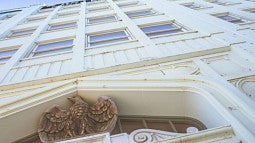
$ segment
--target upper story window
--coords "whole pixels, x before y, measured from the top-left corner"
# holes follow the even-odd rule
[[[176,33],[183,32],[183,28],[179,26],[174,23],[169,23],[167,24],[162,24],[149,26],[143,27],[141,27],[141,29],[147,36],[151,37],[163,35],[167,35]]]
[[[199,9],[208,8],[206,7],[201,5],[193,2],[188,3],[180,4],[188,8],[196,10]]]
[[[12,56],[12,55],[16,53],[17,49],[12,49],[14,50],[10,50],[0,51],[0,63],[3,63],[9,60]]]
[[[255,8],[247,8],[249,9],[245,9],[243,10],[251,13],[255,13]]]
[[[139,2],[138,1],[136,2],[125,3],[117,4],[120,8],[128,7],[133,6],[139,5],[138,4]]]
[[[59,18],[66,17],[76,16],[80,14],[79,13],[77,10],[77,12],[73,12],[63,13],[58,13],[57,17]]]
[[[136,17],[145,16],[156,14],[154,13],[157,13],[151,10],[144,10],[144,11],[130,12],[126,13],[128,17],[132,18]]]
[[[28,29],[26,30],[20,30],[12,31],[11,35],[7,36],[10,37],[15,37],[28,35],[32,34],[35,30],[36,29]]]
[[[242,19],[236,16],[232,15],[228,13],[224,13],[220,14],[213,14],[213,16],[214,16],[221,19],[235,24],[243,23],[246,22]]]
[[[61,41],[58,41],[50,43],[42,44],[38,44],[34,50],[32,51],[31,56],[35,57],[38,56],[42,56],[52,54],[64,52],[71,51],[73,46],[73,39],[69,40]]]
[[[88,12],[96,12],[108,10],[111,8],[108,6],[103,7],[91,8],[87,9]]]
[[[131,37],[126,30],[124,30],[120,31],[110,32],[102,34],[88,35],[88,46],[95,46],[108,44],[120,42],[125,41],[127,41],[131,39]]]
[[[94,17],[90,18],[87,19],[89,24],[98,23],[106,22],[110,22],[117,21],[117,17],[114,15],[110,16],[108,16],[93,18]]]
[[[207,0],[208,2],[216,4],[225,6],[230,5],[237,4],[239,3],[229,1],[221,0]]]
[[[26,22],[37,22],[42,21],[47,17],[36,17],[32,18],[28,18]]]
[[[77,26],[76,22],[70,22],[68,23],[54,24],[50,25],[48,29],[49,31],[52,30],[56,30],[69,28],[76,27]]]

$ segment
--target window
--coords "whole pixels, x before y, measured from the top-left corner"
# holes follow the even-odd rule
[[[117,20],[116,16],[112,15],[114,16],[109,16],[97,18],[88,18],[88,22],[89,24],[96,23],[107,22],[116,21]]]
[[[106,7],[100,7],[91,9],[87,9],[88,12],[95,12],[104,11],[110,9],[110,7],[108,6]]]
[[[182,5],[188,8],[196,10],[198,9],[207,8],[203,6],[195,3],[193,2],[189,3],[182,4]]]
[[[38,44],[36,48],[34,49],[32,53],[31,53],[33,57],[47,55],[57,53],[71,51],[73,46],[73,40],[67,40],[65,41],[61,41],[52,43],[42,44]]]
[[[14,37],[28,35],[32,34],[35,30],[36,29],[27,29],[29,30],[24,30],[20,31],[22,30],[14,31],[12,32],[10,36],[7,37]]]
[[[27,22],[37,22],[42,21],[47,17],[36,17],[34,18],[29,18],[28,17]]]
[[[243,10],[251,13],[255,13],[255,8],[250,8],[249,9],[245,9]]]
[[[126,7],[134,6],[138,5],[138,2],[133,2],[131,3],[122,3],[117,5],[121,8]]]
[[[123,41],[127,41],[131,38],[127,32],[123,30],[124,31],[111,32],[103,34],[91,35],[88,36],[88,46],[95,46],[107,44],[119,42]]]
[[[47,29],[50,31],[51,30],[56,30],[68,28],[74,27],[78,26],[76,24],[76,22],[69,22],[71,23],[58,24],[50,25],[51,26]]]
[[[75,16],[79,14],[79,12],[71,12],[67,13],[59,13],[57,16],[58,18],[65,17]]]
[[[156,13],[151,10],[145,10],[145,11],[131,12],[127,13],[127,16],[131,18],[136,17],[143,16],[152,15]]]
[[[151,37],[163,35],[170,34],[178,33],[183,31],[182,28],[173,23],[168,23],[170,24],[164,24],[160,25],[150,26],[142,27],[141,29],[147,36]]]
[[[16,53],[17,49],[13,49],[15,50],[1,51],[0,52],[0,63],[3,63],[9,60],[12,56],[12,55]]]
[[[223,13],[225,14],[215,14],[212,16],[216,16],[216,17],[221,19],[235,24],[244,23],[244,21],[240,18],[234,16],[228,13]]]
[[[207,0],[208,2],[216,4],[226,6],[228,5],[239,4],[234,2],[229,1],[217,0]]]
[[[153,129],[166,131],[171,132],[184,133],[188,132],[185,130],[189,127],[194,127],[198,129],[199,131],[201,130],[205,130],[206,128],[206,126],[201,122],[195,119],[187,117],[156,117],[150,116],[152,117],[133,116],[135,117],[129,116],[119,116],[118,118],[118,122],[115,127],[111,134],[127,133],[129,134],[135,130],[140,129]]]

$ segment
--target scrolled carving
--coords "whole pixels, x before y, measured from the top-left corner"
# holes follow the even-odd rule
[[[163,140],[172,138],[177,136],[184,135],[181,133],[176,133],[164,131],[157,130],[151,129],[139,129],[134,131],[129,135],[129,139],[131,143],[149,143],[163,141]]]
[[[54,105],[48,108],[43,114],[41,118],[38,130],[39,136],[42,142],[53,142],[57,140],[69,139],[89,134],[103,132],[105,131],[110,132],[113,130],[117,120],[117,108],[114,102],[109,98],[111,97],[103,96],[99,97],[96,103],[91,106],[87,103],[79,96],[74,96],[67,98],[74,104],[68,109],[70,110],[65,110],[61,109],[58,105]]]

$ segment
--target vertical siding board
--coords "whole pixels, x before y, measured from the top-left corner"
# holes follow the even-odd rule
[[[127,57],[129,60],[129,62],[135,62],[139,61],[139,56],[138,56],[136,51],[133,49],[129,49],[131,50],[126,50],[125,52],[127,56]]]
[[[128,63],[128,60],[126,55],[124,51],[119,51],[114,53],[116,60],[118,64],[124,64]]]
[[[51,65],[49,69],[48,75],[51,76],[60,74],[59,73],[59,71],[61,66],[61,62],[59,61],[57,62],[55,62],[51,63]]]
[[[50,67],[50,63],[46,63],[48,64],[44,64],[40,65],[38,71],[36,75],[36,78],[39,78],[46,77],[49,69]]]
[[[3,80],[2,83],[6,83],[10,82],[10,81],[16,73],[18,69],[11,69]]]
[[[39,65],[35,65],[37,66],[32,66],[28,68],[28,70],[25,75],[24,74],[23,80],[29,80],[34,79],[39,68]]]
[[[61,64],[60,72],[58,73],[62,74],[66,73],[70,73],[72,69],[69,67],[71,67],[70,63],[70,59],[66,60],[61,61],[62,65]],[[76,65],[71,65],[74,66]]]
[[[84,59],[85,61],[84,64],[85,62],[84,69],[87,70],[95,68],[93,66],[92,56],[85,56]]]
[[[94,55],[93,64],[94,62],[95,69],[98,69],[104,67],[104,63],[103,59],[102,54],[97,54],[99,55]]]
[[[102,55],[103,57],[104,62],[106,67],[108,67],[116,65],[113,54],[110,52],[111,53],[106,53]]]

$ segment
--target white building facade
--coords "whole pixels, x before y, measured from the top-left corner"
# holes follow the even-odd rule
[[[70,104],[66,98],[73,95],[79,95],[89,102],[94,103],[98,97],[103,95],[110,96],[116,103],[118,107],[119,117],[114,133],[101,133],[83,138],[85,142],[140,142],[175,142],[255,142],[255,38],[255,0],[249,0],[102,0],[97,1],[78,1],[50,6],[37,5],[0,12],[0,142],[38,142],[37,132],[39,120],[45,109],[53,104],[58,104],[65,108]],[[191,133],[186,133],[187,127],[195,127],[199,130]]]

